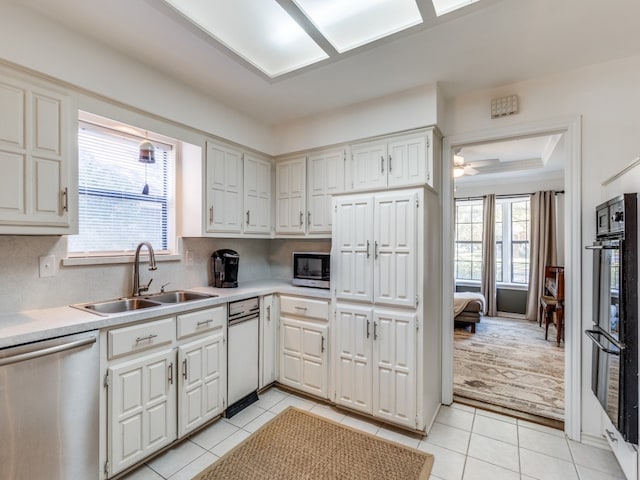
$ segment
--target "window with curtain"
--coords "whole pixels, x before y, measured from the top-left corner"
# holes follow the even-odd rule
[[[483,206],[481,200],[461,200],[456,202],[455,243],[455,278],[461,280],[475,280],[479,281],[481,278],[482,256],[483,218]]]
[[[157,253],[168,253],[171,247],[172,216],[174,172],[174,146],[151,140],[155,149],[155,164],[146,164],[139,162],[139,145],[145,138],[81,121],[78,130],[79,194],[79,234],[69,237],[69,254],[101,254],[110,255],[125,254],[134,250],[141,241],[150,241]],[[144,186],[148,184],[148,193],[143,195]]]
[[[530,202],[528,197],[515,197],[513,198],[498,198],[496,202],[495,217],[496,263],[496,282],[527,286],[529,273],[530,217]],[[481,281],[482,251],[483,214],[482,200],[456,200],[455,245],[455,280],[476,281]]]

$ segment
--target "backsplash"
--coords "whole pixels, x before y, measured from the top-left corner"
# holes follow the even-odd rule
[[[67,255],[67,238],[63,236],[0,236],[0,308],[0,314],[35,309],[46,308],[126,296],[131,293],[133,264],[62,266],[59,261]],[[150,292],[157,292],[162,284],[169,282],[167,290],[184,289],[211,284],[210,257],[214,250],[222,248],[232,248],[240,254],[239,282],[275,278],[285,279],[290,278],[290,253],[299,242],[262,239],[238,239],[184,238],[182,250],[193,253],[193,265],[187,266],[182,260],[158,262],[158,269],[150,273],[143,263],[141,270],[141,283],[146,283],[153,278]],[[54,277],[39,278],[39,256],[55,255],[57,272]],[[287,265],[274,265],[274,261],[284,261]]]

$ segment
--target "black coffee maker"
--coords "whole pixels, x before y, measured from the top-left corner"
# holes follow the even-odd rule
[[[212,257],[212,272],[213,286],[220,288],[232,288],[238,286],[237,278],[239,262],[239,255],[236,251],[228,249],[221,249],[213,252]]]

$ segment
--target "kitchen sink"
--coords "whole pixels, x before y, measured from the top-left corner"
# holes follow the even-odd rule
[[[120,299],[102,302],[87,304],[80,306],[81,308],[98,313],[107,314],[119,313],[136,310],[153,307],[160,306],[160,303],[140,298],[127,298],[123,299]]]
[[[179,290],[177,291],[173,291],[161,293],[145,296],[144,299],[162,303],[179,303],[216,297],[219,295],[212,295],[187,291]]]
[[[147,295],[143,297],[136,297],[122,298],[113,300],[74,305],[72,307],[91,312],[100,315],[106,315],[120,313],[149,308],[170,304],[175,304],[204,299],[217,297],[219,295],[213,295],[180,290]]]

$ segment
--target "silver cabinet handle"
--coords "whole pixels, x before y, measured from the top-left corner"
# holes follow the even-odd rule
[[[383,175],[384,171],[384,156],[379,157],[381,158],[381,172]]]
[[[388,155],[388,171],[391,172],[392,172],[392,159],[391,155]]]
[[[213,319],[207,319],[209,320],[201,321],[197,322],[197,327],[205,326],[213,322]]]
[[[185,358],[182,363],[182,369],[183,367],[182,375],[185,380],[187,379],[187,359]]]
[[[308,211],[307,216],[307,224],[310,225],[311,225],[311,213],[312,212]]]
[[[605,429],[606,432],[609,438],[612,442],[617,442],[618,440],[613,432],[607,429]]]
[[[374,321],[374,340],[377,340],[378,337],[377,332],[377,322]]]
[[[168,380],[170,384],[173,384],[173,363],[171,363],[168,368]]]
[[[370,256],[370,242],[371,241],[367,240],[366,245],[366,258],[369,258]]]
[[[325,345],[324,347],[325,342],[325,338],[323,335],[321,338],[321,352],[322,354],[325,350]]]
[[[370,322],[371,321],[367,320],[366,325],[366,338],[369,338],[370,336]]]
[[[271,321],[271,305],[268,305],[267,308],[267,320],[270,321]]]
[[[378,257],[378,243],[376,240],[374,243],[374,258],[377,259]]]
[[[249,225],[250,221],[250,210],[247,210],[246,215],[246,224]]]
[[[295,309],[297,309],[305,311],[307,310],[307,307],[298,306],[294,306]]]
[[[304,212],[302,211],[300,211],[299,216],[299,224],[301,227],[304,223]]]
[[[137,337],[136,340],[136,344],[137,344],[143,341],[150,341],[154,338],[158,337],[158,335],[156,334],[150,334],[144,337]]]
[[[63,211],[68,212],[68,189],[66,186],[62,192],[61,191],[63,201],[62,206]]]
[[[213,207],[212,205],[209,209],[209,220],[210,224],[213,224]]]

